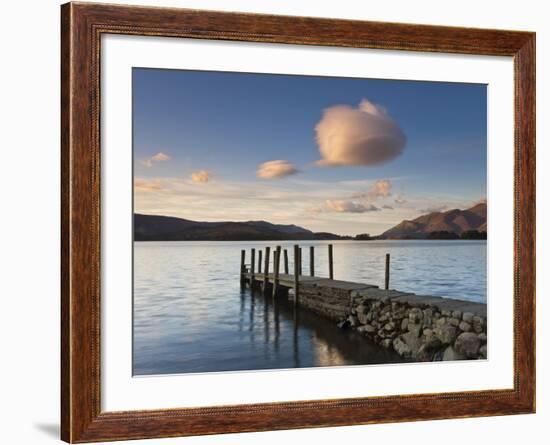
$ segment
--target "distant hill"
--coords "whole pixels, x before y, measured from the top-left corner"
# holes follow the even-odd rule
[[[327,239],[345,239],[350,238],[324,232],[318,234],[296,225],[288,225],[274,224],[264,221],[228,222],[200,222],[180,218],[165,216],[134,214],[134,240],[139,241],[239,241],[280,240],[304,240]]]
[[[433,212],[419,217],[413,220],[405,220],[394,227],[386,231],[377,237],[379,239],[422,239],[429,238],[430,234],[437,233],[443,234],[446,233],[455,234],[459,236],[466,232],[474,231],[481,232],[487,232],[487,207],[486,203],[480,203],[471,208],[464,210],[455,209],[444,212]]]

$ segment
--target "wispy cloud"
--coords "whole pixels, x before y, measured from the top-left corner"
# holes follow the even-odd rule
[[[204,170],[200,170],[198,171],[192,172],[191,176],[191,180],[195,183],[206,183],[210,180],[210,175],[208,171]]]
[[[151,168],[155,162],[160,162],[167,161],[171,159],[171,156],[168,155],[162,152],[159,152],[154,155],[146,159],[140,161],[140,163],[144,166],[148,168]]]
[[[298,173],[298,170],[295,165],[290,162],[286,160],[273,160],[271,161],[265,162],[259,165],[256,174],[257,177],[264,179],[274,179],[286,177]]]
[[[392,195],[392,182],[387,179],[382,180],[378,180],[373,184],[370,187],[367,192],[363,192],[359,193],[353,195],[353,198],[365,199],[371,201],[373,201],[379,198],[386,198]]]
[[[357,108],[346,105],[337,105],[325,109],[322,118],[315,128],[317,141],[321,157],[317,165],[329,166],[350,165],[377,165],[385,163],[401,155],[406,143],[406,137],[396,122],[390,117],[382,106],[373,103],[364,98]]]
[[[371,204],[363,204],[355,201],[347,200],[326,200],[325,204],[328,209],[336,212],[343,213],[362,213],[376,211],[381,210],[375,206]]]
[[[424,208],[417,210],[421,213],[434,213],[441,212],[448,209],[448,206],[445,204],[438,204],[440,205],[436,205]]]

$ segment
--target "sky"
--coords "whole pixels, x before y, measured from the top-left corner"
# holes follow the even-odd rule
[[[486,198],[487,120],[486,85],[476,84],[283,75],[133,68],[133,114],[134,212],[139,213],[174,216],[199,221],[239,221],[262,220],[280,224],[296,224],[314,231],[350,235],[362,233],[379,234],[406,219],[413,219],[428,212],[467,208]]]

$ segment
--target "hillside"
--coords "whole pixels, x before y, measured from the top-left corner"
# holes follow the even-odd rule
[[[199,222],[180,218],[165,216],[134,214],[134,241],[238,241],[281,240],[343,239],[338,235],[327,233],[321,233],[317,234],[311,231],[295,225],[288,225],[274,224],[264,221],[228,222]]]
[[[464,232],[470,231],[487,232],[487,207],[486,203],[480,203],[471,208],[464,210],[455,209],[444,212],[433,212],[419,217],[413,220],[405,220],[380,235],[378,239],[418,239],[427,238],[431,233],[438,232],[448,232],[460,235]]]

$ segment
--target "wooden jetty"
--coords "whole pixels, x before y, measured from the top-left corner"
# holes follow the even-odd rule
[[[258,261],[258,271],[255,270],[255,250],[251,248],[251,263],[246,264],[246,252],[241,250],[240,281],[243,287],[247,285],[252,289],[260,289],[266,295],[274,297],[287,297],[293,303],[336,321],[341,327],[350,326],[386,348],[391,348],[404,358],[421,361],[430,360],[449,360],[487,358],[487,309],[484,303],[403,292],[390,289],[390,254],[385,254],[385,262],[380,258],[385,267],[384,285],[382,289],[377,285],[339,280],[335,279],[333,265],[334,251],[331,243],[328,247],[328,277],[317,276],[315,265],[315,248],[309,247],[309,267],[305,274],[302,268],[302,249],[296,244],[293,250],[293,271],[289,270],[288,251],[277,245],[273,251],[273,260],[270,264],[270,247],[265,248],[263,269],[259,269],[262,261]],[[281,273],[281,255],[283,259],[283,273]],[[262,259],[262,250],[258,254]]]

